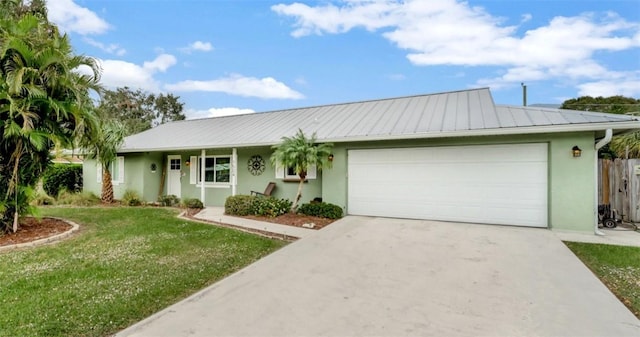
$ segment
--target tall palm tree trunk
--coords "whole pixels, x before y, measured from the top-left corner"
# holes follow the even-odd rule
[[[112,182],[112,177],[110,172],[107,167],[103,167],[102,184],[102,190],[101,201],[104,203],[112,203],[114,199],[114,194]]]

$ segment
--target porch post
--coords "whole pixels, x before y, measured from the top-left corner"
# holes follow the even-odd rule
[[[237,192],[237,149],[233,147],[232,152],[232,157],[231,162],[232,160],[231,167],[231,196],[235,196]]]
[[[205,149],[202,149],[201,152],[200,160],[201,170],[200,174],[201,180],[200,182],[201,186],[201,193],[200,199],[204,206],[205,204],[206,206],[205,199],[205,159],[206,153]]]

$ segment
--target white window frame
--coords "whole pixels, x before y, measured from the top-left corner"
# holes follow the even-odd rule
[[[117,185],[124,184],[125,179],[124,162],[124,156],[117,156],[115,160],[111,162],[110,167],[110,171],[112,175],[112,181],[112,185]],[[100,162],[96,162],[97,170],[97,182],[100,183],[102,182],[102,165]],[[114,180],[113,178],[118,178]]]
[[[204,160],[212,158],[217,162],[217,158],[225,158],[229,160],[229,182],[204,182],[205,187],[220,188],[230,188],[231,186],[233,167],[232,159],[232,155],[207,155]],[[189,162],[190,160],[190,183],[194,184],[198,187],[201,187],[202,183],[201,177],[199,177],[201,170],[200,171],[201,156],[191,156]],[[214,180],[216,175],[214,170]]]
[[[296,174],[292,175],[288,174],[288,168],[276,164],[275,175],[275,179],[281,179],[287,181],[300,181],[300,177]],[[317,178],[317,169],[316,165],[311,165],[308,169],[307,175],[305,179],[308,180],[313,180]]]

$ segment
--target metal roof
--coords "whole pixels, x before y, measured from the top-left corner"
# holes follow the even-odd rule
[[[640,120],[633,116],[533,107],[496,105],[488,88],[458,91],[302,108],[241,115],[171,122],[126,138],[120,152],[130,152],[262,146],[278,144],[283,136],[293,136],[299,128],[308,134],[316,132],[319,141],[341,142],[375,140],[446,137],[584,131],[599,131],[610,128],[626,131],[640,128]]]

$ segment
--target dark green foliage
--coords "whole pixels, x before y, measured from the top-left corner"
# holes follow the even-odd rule
[[[186,117],[183,113],[183,109],[184,103],[180,102],[180,97],[172,94],[154,94],[148,93],[139,89],[133,90],[127,87],[123,87],[115,90],[105,90],[100,104],[98,110],[101,119],[114,119],[119,121],[124,125],[127,135],[135,134],[167,122],[180,120],[184,120]]]
[[[329,203],[321,202],[319,203],[310,203],[304,204],[299,207],[298,212],[299,213],[312,216],[315,216],[332,219],[340,219],[343,215],[343,211],[341,207],[337,205]]]
[[[43,187],[46,193],[51,196],[57,197],[59,193],[63,189],[70,192],[77,192],[81,191],[83,182],[82,177],[82,165],[58,164],[54,164],[47,169],[44,173],[43,180]]]
[[[602,112],[608,113],[623,114],[631,112],[640,112],[640,99],[635,99],[630,97],[618,96],[605,97],[599,96],[598,97],[584,96],[564,101],[561,106],[561,109],[565,109],[585,111]]]
[[[189,199],[185,199],[183,202],[184,207],[191,209],[203,209],[204,207],[203,202],[196,198],[187,198]]]
[[[279,199],[271,197],[264,197],[254,196],[251,207],[253,215],[261,216],[276,217],[282,215],[286,213],[290,210],[292,203],[290,200],[284,199]]]
[[[180,204],[180,198],[174,195],[163,195],[158,197],[158,202],[159,202],[161,206],[169,207],[173,207],[176,206]]]
[[[243,195],[234,196],[228,197],[225,202],[225,213],[229,215],[237,215],[242,216],[251,215],[275,217],[287,213],[291,207],[292,201],[285,199],[279,199],[271,197],[251,196]]]
[[[140,197],[138,193],[132,190],[126,190],[121,200],[121,204],[128,206],[139,206],[143,204],[143,202]]]
[[[235,196],[231,196],[226,199],[225,204],[225,214],[231,215],[235,215],[244,216],[252,214],[252,202],[254,198],[253,196],[245,195],[237,195]]]

